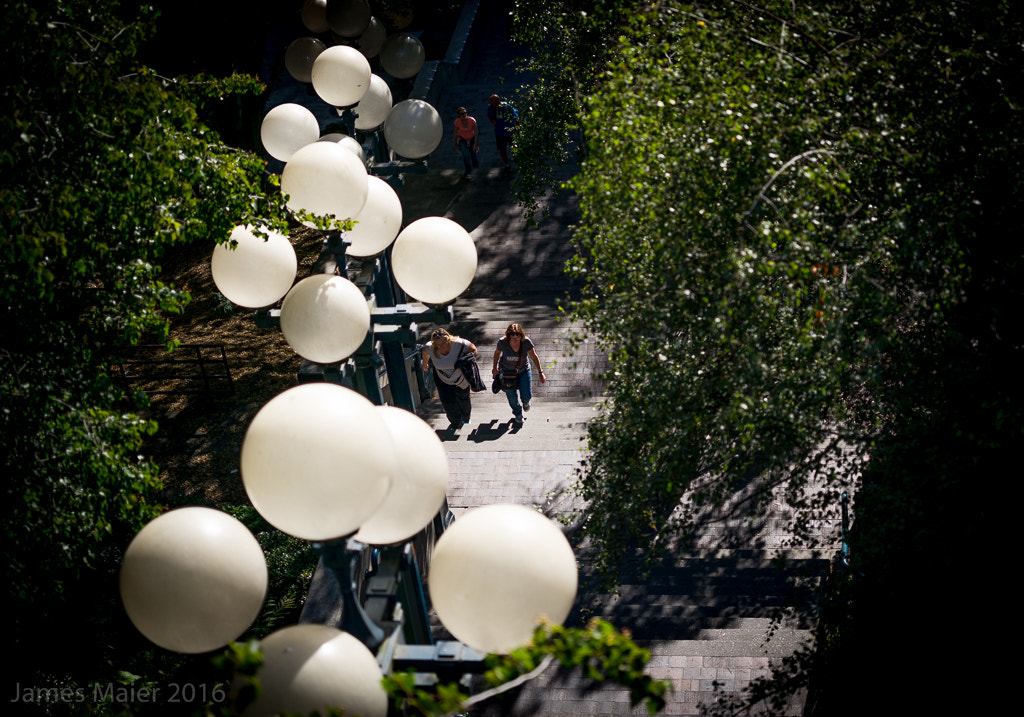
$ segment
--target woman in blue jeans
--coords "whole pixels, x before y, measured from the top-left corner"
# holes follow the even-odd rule
[[[532,377],[530,367],[531,360],[536,367],[542,384],[547,381],[533,343],[526,335],[521,325],[513,322],[506,329],[504,338],[499,339],[493,360],[492,377],[501,376],[502,385],[513,413],[513,420],[516,425],[522,425],[524,420],[523,411],[529,411],[532,394]]]
[[[475,118],[469,116],[465,107],[459,107],[457,111],[457,118],[454,123],[453,139],[456,151],[463,159],[465,170],[464,179],[468,181],[472,178],[472,170],[479,167],[478,155],[479,137],[478,127]]]

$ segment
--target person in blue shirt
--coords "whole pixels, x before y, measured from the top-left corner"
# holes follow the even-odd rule
[[[497,94],[492,94],[489,99],[489,106],[487,110],[487,117],[494,126],[496,142],[499,154],[505,166],[501,173],[503,177],[508,175],[511,171],[511,163],[509,153],[514,130],[518,123],[518,115],[516,110],[506,102],[502,101]]]

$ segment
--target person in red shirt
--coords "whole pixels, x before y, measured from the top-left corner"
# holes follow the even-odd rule
[[[465,107],[459,107],[457,111],[458,115],[454,123],[454,131],[453,140],[456,152],[462,156],[465,168],[464,179],[468,181],[472,179],[472,169],[480,167],[477,154],[479,139],[478,127],[475,118],[469,116]]]

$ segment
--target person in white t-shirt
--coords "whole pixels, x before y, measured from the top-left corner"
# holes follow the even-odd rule
[[[423,372],[433,370],[439,397],[450,425],[448,430],[454,432],[469,423],[471,411],[470,386],[468,379],[455,365],[459,358],[468,354],[477,355],[477,348],[472,342],[450,334],[444,328],[437,328],[431,334],[431,340],[422,348]]]

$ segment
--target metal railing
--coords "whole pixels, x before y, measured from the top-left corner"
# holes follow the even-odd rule
[[[140,345],[122,350],[123,355],[114,363],[119,373],[115,378],[124,384],[138,387],[148,395],[215,394],[230,394],[235,391],[224,344],[220,343],[181,344],[173,353],[168,353],[164,345],[156,344]]]

